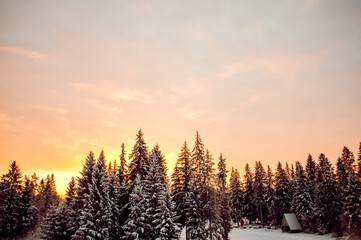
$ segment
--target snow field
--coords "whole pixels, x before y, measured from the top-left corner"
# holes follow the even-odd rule
[[[331,234],[321,235],[301,233],[286,233],[281,231],[281,229],[274,230],[262,228],[258,229],[252,228],[233,228],[229,235],[231,240],[328,240],[332,239]],[[186,240],[184,228],[182,232],[179,240]]]

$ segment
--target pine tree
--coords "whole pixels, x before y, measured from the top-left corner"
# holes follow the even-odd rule
[[[112,201],[109,196],[109,181],[106,170],[104,152],[102,151],[94,167],[92,174],[92,181],[89,185],[89,194],[86,194],[85,203],[80,216],[80,226],[73,237],[75,239],[86,239],[90,238],[95,239],[108,239],[110,236],[110,230],[113,228],[111,206],[112,208]]]
[[[125,158],[126,153],[125,151],[125,147],[124,143],[122,143],[121,148],[120,163],[118,171],[118,180],[120,185],[129,183],[128,182],[128,175],[127,168],[128,170],[127,162]]]
[[[288,213],[290,210],[291,198],[292,198],[290,190],[290,182],[285,170],[282,167],[281,163],[279,162],[278,161],[277,169],[275,173],[275,209],[277,217],[276,216],[276,221],[277,225],[281,225],[282,218],[284,213]]]
[[[253,175],[247,162],[245,166],[244,185],[243,205],[244,216],[249,219],[248,220],[250,223],[255,220],[256,216],[254,202],[254,198],[253,179]]]
[[[310,192],[310,188],[309,181],[302,166],[300,162],[296,162],[295,184],[293,198],[291,203],[292,209],[292,213],[293,211],[301,222],[303,230],[307,229],[311,230],[313,228],[312,224],[314,221],[313,215],[314,211],[314,204],[313,199]]]
[[[18,165],[15,160],[11,164],[7,174],[4,174],[1,178],[1,188],[0,211],[0,236],[12,238],[18,235],[21,222],[20,221],[22,217],[20,214],[19,208],[22,190],[22,174]]]
[[[337,187],[336,176],[333,169],[331,164],[324,154],[321,153],[318,160],[319,161],[316,181],[315,202],[315,211],[318,227],[318,231],[324,234],[332,231],[332,229],[339,233],[340,229],[336,229],[341,227],[340,221],[341,205],[338,186]]]
[[[225,164],[226,159],[220,154],[218,165],[217,181],[218,185],[218,192],[217,196],[218,202],[217,204],[219,213],[218,214],[220,218],[221,224],[222,225],[221,232],[222,239],[223,239],[227,240],[228,238],[229,233],[231,230],[231,221],[230,210],[229,197],[227,189],[227,174],[228,172],[226,168],[226,162]]]
[[[255,171],[253,181],[253,185],[252,187],[254,192],[253,203],[255,207],[255,213],[257,218],[261,221],[262,225],[263,225],[265,220],[266,206],[265,198],[266,194],[266,174],[262,165],[261,162],[256,162],[255,169]]]
[[[243,225],[242,216],[243,218],[243,200],[242,195],[243,195],[242,191],[241,186],[240,176],[237,170],[232,168],[230,179],[229,193],[230,197],[230,212],[233,222],[235,222],[239,227],[240,223]]]
[[[345,163],[343,159],[339,158],[338,158],[336,166],[337,166],[336,173],[337,181],[341,190],[344,190],[348,184],[348,174],[347,172]]]
[[[357,178],[361,189],[361,143],[360,141],[359,148],[358,156],[357,165]]]
[[[150,155],[153,155],[154,154],[156,158],[159,163],[158,163],[160,170],[162,174],[161,178],[164,183],[168,183],[167,169],[165,157],[162,154],[158,144],[152,149]]]
[[[194,239],[206,239],[206,234],[205,225],[202,219],[201,212],[199,211],[199,207],[197,203],[197,197],[194,192],[187,192],[185,195],[185,208],[186,218],[187,220],[185,226],[186,224],[186,238],[187,240]]]
[[[25,185],[23,191],[22,191],[19,203],[19,217],[20,215],[19,223],[18,232],[23,235],[27,233],[35,227],[37,223],[38,219],[38,209],[34,206],[31,205],[31,198],[33,194],[33,190],[32,188],[30,179],[27,177],[25,177]]]
[[[121,194],[122,194],[120,186],[117,177],[117,165],[115,161],[110,172],[109,170],[107,175],[108,179],[108,191],[107,189],[109,200],[109,206],[111,213],[111,219],[112,225],[110,229],[109,228],[110,235],[110,239],[118,239],[122,235],[121,230],[121,222],[122,215],[121,217],[122,212],[119,207],[118,203],[118,199]]]
[[[265,199],[267,207],[267,222],[270,224],[274,225],[276,224],[277,216],[275,210],[275,200],[274,181],[273,174],[271,169],[269,165],[268,165],[266,181],[266,195]]]
[[[143,133],[141,129],[138,132],[135,145],[134,144],[133,150],[130,157],[131,162],[129,168],[129,179],[131,183],[135,180],[136,176],[136,175],[140,175],[142,181],[145,178],[146,174],[146,167],[148,164],[148,154],[146,144],[143,138]]]
[[[361,231],[361,197],[360,199],[361,194],[361,190],[358,183],[355,175],[351,173],[350,173],[348,185],[346,189],[345,190],[345,213],[348,219],[348,228],[359,233],[360,235]]]
[[[85,161],[85,163],[81,172],[80,171],[81,176],[77,178],[76,198],[76,202],[74,206],[76,211],[80,210],[84,205],[86,196],[90,194],[89,185],[90,185],[92,181],[93,171],[95,165],[95,161],[94,154],[91,150]]]
[[[313,159],[311,155],[312,154],[309,154],[307,159],[306,168],[306,174],[309,180],[311,185],[314,186],[315,186],[316,179],[316,175],[317,169],[316,163]]]
[[[191,171],[190,152],[185,141],[184,144],[178,157],[172,176],[171,194],[175,205],[175,210],[177,213],[178,221],[183,227],[186,221],[185,202],[185,197],[186,193],[190,192]]]
[[[207,189],[205,184],[207,177],[208,166],[206,164],[206,159],[204,149],[204,145],[202,141],[198,132],[196,132],[196,136],[195,145],[192,152],[191,161],[191,178],[190,183],[192,191],[192,194],[185,195],[187,196],[185,211],[187,215],[187,225],[186,229],[190,231],[188,234],[193,238],[195,237],[200,239],[205,238],[206,234],[205,223],[205,214],[207,213],[206,206],[206,195]],[[192,213],[189,212],[192,211]]]
[[[342,151],[341,158],[343,161],[345,165],[347,172],[351,172],[354,173],[355,169],[354,163],[355,161],[353,153],[345,146],[344,147]]]
[[[70,239],[70,235],[69,235],[67,219],[69,216],[68,208],[67,204],[63,202],[59,207],[52,205],[46,215],[44,222],[42,226],[42,239],[47,240],[65,240]]]
[[[144,234],[145,239],[155,239],[158,237],[162,239],[166,239],[177,238],[179,228],[175,222],[176,218],[171,205],[170,204],[168,185],[164,178],[164,169],[166,169],[165,162],[162,162],[160,158],[164,158],[156,151],[152,151],[149,160],[149,166],[147,166],[147,174],[143,182],[144,207],[146,207],[146,211],[144,214],[144,225],[145,229]]]
[[[68,187],[65,194],[66,197],[65,198],[67,202],[68,206],[72,200],[76,197],[76,184],[74,176],[71,179],[71,180],[68,185]]]
[[[118,230],[120,236],[124,236],[125,235],[124,230],[122,226],[127,222],[130,211],[129,201],[130,195],[130,187],[129,182],[128,167],[126,157],[125,145],[122,142],[121,149],[120,160],[120,164],[117,172],[118,188],[117,195],[115,199],[116,207],[116,213],[114,213],[116,217],[117,218],[116,223],[120,228]]]
[[[125,234],[125,239],[130,240],[141,239],[145,239],[146,234],[145,230],[146,230],[145,216],[146,210],[144,194],[144,188],[140,181],[141,175],[137,175],[133,182],[134,184],[134,188],[130,195],[129,203],[130,205],[130,212],[129,217],[127,223],[123,226],[123,230]]]

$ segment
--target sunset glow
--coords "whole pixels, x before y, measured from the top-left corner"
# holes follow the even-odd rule
[[[137,131],[142,128],[149,149],[158,144],[168,163],[170,173],[185,140],[193,148],[195,132],[199,131],[206,148],[210,149],[216,163],[221,152],[227,159],[227,169],[238,168],[242,174],[246,161],[253,167],[256,160],[275,169],[278,161],[292,163],[297,160],[304,164],[309,152],[316,158],[322,151],[334,164],[344,145],[356,154],[361,137],[361,1],[300,1],[286,0],[282,1],[225,1],[0,1],[0,173],[4,174],[13,160],[17,161],[24,174],[38,173],[42,178],[54,172],[59,194],[64,192],[71,176],[77,176],[88,153],[92,150],[97,157],[103,148],[107,161],[119,160],[120,146],[124,141],[128,155],[132,151]]]

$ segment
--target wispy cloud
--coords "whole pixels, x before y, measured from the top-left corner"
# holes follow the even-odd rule
[[[276,75],[282,75],[286,73],[294,72],[298,72],[308,67],[317,65],[321,62],[326,52],[330,50],[326,50],[324,51],[320,51],[301,54],[297,55],[285,54],[276,55],[272,56],[252,55],[249,56],[245,59],[225,66],[221,72],[215,75],[216,77],[222,79],[231,77],[235,75],[239,74],[253,70],[257,70],[269,73]]]
[[[223,117],[224,116],[219,116],[213,117],[215,116],[209,116],[209,112],[205,109],[200,108],[196,108],[188,106],[187,106],[180,108],[180,111],[182,115],[185,119],[190,120],[196,123],[208,124],[213,123],[222,119]]]
[[[179,84],[172,87],[171,86],[171,91],[178,93],[179,95],[188,96],[200,95],[206,92],[209,85],[209,80],[205,78],[192,78],[185,83],[183,84]]]
[[[42,52],[28,50],[28,49],[17,47],[12,47],[0,46],[0,52],[6,52],[22,56],[24,56],[31,59],[36,60],[42,59],[47,57],[49,55]]]
[[[101,81],[103,82],[91,83],[72,83],[72,86],[77,89],[88,92],[93,94],[100,95],[111,100],[134,101],[139,101],[148,104],[152,104],[155,100],[156,96],[160,94],[160,92],[150,93],[145,92],[137,89],[124,88],[120,87],[115,83],[110,81]]]

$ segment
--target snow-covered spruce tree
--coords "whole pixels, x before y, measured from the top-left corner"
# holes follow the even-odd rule
[[[119,229],[118,227],[119,235],[119,236],[123,236],[125,235],[123,227],[122,227],[126,222],[130,213],[129,201],[130,193],[130,187],[128,179],[128,167],[126,157],[125,147],[124,143],[122,143],[121,148],[120,163],[117,174],[118,188],[118,189],[115,201],[116,205],[116,208],[118,212],[116,214],[118,219],[116,224],[121,227]]]
[[[141,179],[140,178],[141,181],[145,178],[146,174],[146,165],[147,167],[149,161],[148,158],[148,153],[146,144],[143,138],[143,133],[141,129],[140,129],[136,137],[136,142],[133,148],[133,150],[130,157],[129,174],[129,179],[131,183],[135,180],[137,174],[138,175],[139,175]]]
[[[42,226],[42,239],[47,240],[66,240],[71,238],[70,234],[68,230],[68,226],[69,208],[66,202],[62,202],[59,207],[52,205],[47,213]]]
[[[347,172],[352,172],[353,174],[355,170],[354,161],[355,163],[355,159],[353,154],[345,145],[342,151],[341,158],[343,161],[345,165]]]
[[[62,206],[63,208],[64,214],[62,211],[63,217],[67,219],[66,226],[66,235],[68,236],[68,240],[72,235],[74,235],[77,229],[77,225],[73,223],[77,222],[77,219],[78,215],[76,210],[74,206],[75,203],[76,205],[77,196],[77,192],[76,194],[77,187],[76,182],[74,177],[72,177],[69,183],[65,193],[66,206]]]
[[[291,204],[291,211],[295,213],[297,217],[300,221],[304,231],[309,231],[313,230],[314,214],[314,200],[310,193],[310,187],[309,182],[304,170],[301,164],[297,160],[296,165],[296,170],[294,182],[294,189],[293,198]]]
[[[255,171],[253,181],[253,187],[252,187],[254,192],[253,203],[255,207],[255,210],[256,218],[261,221],[262,225],[264,224],[266,216],[265,217],[266,211],[266,201],[265,203],[266,197],[266,174],[264,169],[260,161],[257,161],[255,167]]]
[[[231,230],[231,226],[230,205],[230,200],[229,195],[227,189],[227,174],[228,172],[226,168],[226,162],[225,164],[226,159],[220,154],[218,165],[217,182],[218,193],[217,200],[218,198],[217,204],[219,213],[218,214],[221,220],[222,230],[221,234],[222,238],[222,239],[227,240],[228,238],[229,233]]]
[[[250,223],[254,221],[256,219],[256,215],[254,203],[254,198],[253,179],[253,175],[251,171],[248,163],[247,162],[245,166],[244,183],[243,202],[243,207],[244,217],[246,217]]]
[[[234,223],[238,226],[241,224],[243,225],[243,219],[242,221],[243,213],[243,200],[242,195],[243,195],[242,191],[241,184],[240,176],[237,169],[232,168],[232,169],[230,177],[229,191],[230,201],[230,211],[231,217]]]
[[[205,225],[202,219],[201,212],[198,205],[197,201],[197,197],[195,193],[193,191],[189,192],[186,192],[185,195],[185,208],[186,218],[187,220],[185,224],[186,228],[186,238],[187,240],[200,239],[206,239],[206,234]]]
[[[355,174],[350,173],[348,185],[345,190],[345,199],[344,203],[345,209],[345,213],[347,217],[348,221],[348,227],[351,231],[352,232],[356,232],[360,234],[361,234],[361,190],[357,181]]]
[[[359,184],[359,185],[361,189],[361,143],[360,141],[359,148],[357,163],[357,180]]]
[[[307,158],[306,167],[306,174],[310,184],[313,189],[314,189],[315,185],[316,185],[316,181],[317,165],[315,161],[313,159],[311,154],[309,154]]]
[[[129,202],[130,208],[130,212],[128,220],[124,226],[123,224],[123,230],[125,235],[124,239],[131,240],[142,239],[146,239],[146,221],[145,223],[146,216],[145,216],[147,208],[146,209],[145,201],[144,186],[141,181],[141,177],[140,174],[136,174],[136,177],[133,182],[134,187],[132,192],[130,194]]]
[[[167,183],[169,182],[167,173],[168,169],[167,169],[165,157],[162,154],[158,144],[152,149],[150,155],[155,155],[155,159],[156,157],[157,161],[159,161],[158,165],[162,174],[161,176],[161,180],[165,183]]]
[[[337,159],[336,168],[336,175],[337,181],[339,185],[341,192],[347,187],[348,183],[348,172],[347,172],[345,163],[343,159],[339,158]]]
[[[316,180],[315,201],[315,212],[317,224],[317,231],[323,234],[331,232],[333,230],[339,235],[341,230],[340,228],[341,224],[340,215],[342,207],[340,200],[338,184],[337,185],[336,177],[332,165],[323,153],[321,153],[318,160],[318,168]]]
[[[127,186],[128,180],[128,171],[127,173],[128,167],[126,157],[125,145],[126,144],[122,143],[121,148],[120,163],[118,171],[118,177],[119,185],[120,185],[126,184]]]
[[[74,176],[70,179],[72,180],[68,183],[68,186],[65,194],[65,198],[67,202],[68,206],[72,200],[76,197],[76,184]]]
[[[276,224],[280,226],[282,219],[284,213],[289,213],[290,209],[292,194],[290,191],[290,182],[288,177],[280,162],[278,162],[277,167],[275,174],[275,208],[277,216],[276,219]]]
[[[172,199],[175,205],[175,210],[177,214],[178,218],[178,222],[184,227],[187,219],[186,216],[186,210],[185,206],[186,202],[185,198],[186,194],[191,191],[190,185],[191,177],[191,171],[190,152],[185,141],[184,144],[178,157],[172,176],[172,180],[171,191]]]
[[[223,227],[217,206],[218,202],[216,200],[216,179],[213,158],[209,151],[210,150],[206,150],[205,159],[202,176],[201,178],[202,180],[201,202],[203,205],[203,215],[202,217],[206,224],[205,226],[206,232],[206,239],[221,239],[222,237]]]
[[[191,159],[192,174],[191,175],[191,184],[192,194],[188,194],[188,205],[186,208],[186,212],[188,213],[187,230],[192,228],[192,232],[191,236],[195,236],[197,238],[202,239],[206,238],[205,226],[205,222],[204,215],[206,211],[204,211],[206,203],[205,201],[206,191],[207,191],[205,182],[207,177],[208,177],[206,173],[208,169],[206,165],[206,161],[204,149],[204,145],[202,141],[198,132],[196,132],[196,136],[195,145],[192,152]],[[191,216],[196,219],[190,219],[190,215]],[[193,224],[197,224],[190,227],[188,226]],[[190,211],[194,212],[191,214],[188,212]],[[199,221],[198,217],[202,218]]]
[[[156,146],[152,151],[149,160],[149,166],[147,166],[147,174],[143,182],[144,190],[143,188],[144,196],[144,205],[146,208],[144,223],[145,228],[144,237],[147,239],[176,239],[178,236],[179,229],[176,223],[175,213],[173,213],[172,205],[170,199],[167,180],[165,183],[164,174],[164,169],[166,169],[165,162],[162,162],[160,158],[164,158],[159,153],[159,147]]]
[[[25,177],[25,185],[23,190],[21,194],[19,205],[19,216],[21,216],[19,220],[19,228],[18,230],[21,235],[24,235],[34,228],[36,226],[38,219],[38,209],[34,206],[31,205],[31,199],[33,195],[33,189],[31,184],[31,180],[26,176]]]
[[[275,200],[274,181],[273,174],[271,169],[269,165],[268,165],[266,181],[266,195],[265,199],[267,207],[267,221],[266,221],[268,224],[275,225],[276,219],[275,204]]]
[[[1,183],[0,216],[0,236],[3,238],[12,238],[16,237],[19,233],[18,231],[20,227],[20,220],[22,216],[20,214],[19,208],[22,190],[22,174],[18,165],[15,160],[11,164],[7,174],[2,175],[1,179]]]
[[[111,231],[114,225],[112,222],[112,213],[111,208],[113,205],[112,200],[109,196],[109,181],[106,170],[104,152],[102,151],[94,167],[92,174],[92,181],[89,185],[89,194],[85,194],[85,203],[80,216],[80,224],[79,228],[73,236],[72,239],[89,239],[89,238],[98,240],[105,239],[109,239]]]
[[[57,215],[56,208],[55,206],[51,206],[47,212],[47,213],[44,219],[44,223],[42,225],[42,230],[41,228],[42,235],[42,239],[46,240],[50,240],[57,239],[56,228],[56,217]]]
[[[93,170],[95,165],[95,161],[94,154],[91,150],[90,152],[85,160],[82,171],[80,173],[80,177],[77,177],[77,181],[76,194],[74,206],[75,210],[80,214],[80,209],[84,206],[85,202],[86,195],[89,195],[89,185],[91,184],[93,177]]]
[[[72,235],[76,233],[75,232],[79,227],[79,222],[82,210],[85,205],[87,196],[89,196],[90,192],[90,185],[92,182],[93,175],[93,171],[95,164],[94,152],[90,151],[83,165],[83,169],[80,173],[80,177],[77,177],[77,180],[76,195],[73,201],[72,202],[71,206],[76,215],[76,217],[70,219],[70,226],[74,226],[71,228],[73,232]]]
[[[110,232],[110,239],[120,239],[118,238],[122,235],[121,228],[121,212],[120,208],[117,203],[118,203],[118,198],[122,193],[117,178],[117,168],[118,168],[116,163],[115,161],[110,170],[109,169],[107,174],[108,178],[108,195],[110,200],[109,205],[111,213],[111,219],[112,225],[109,232]]]

